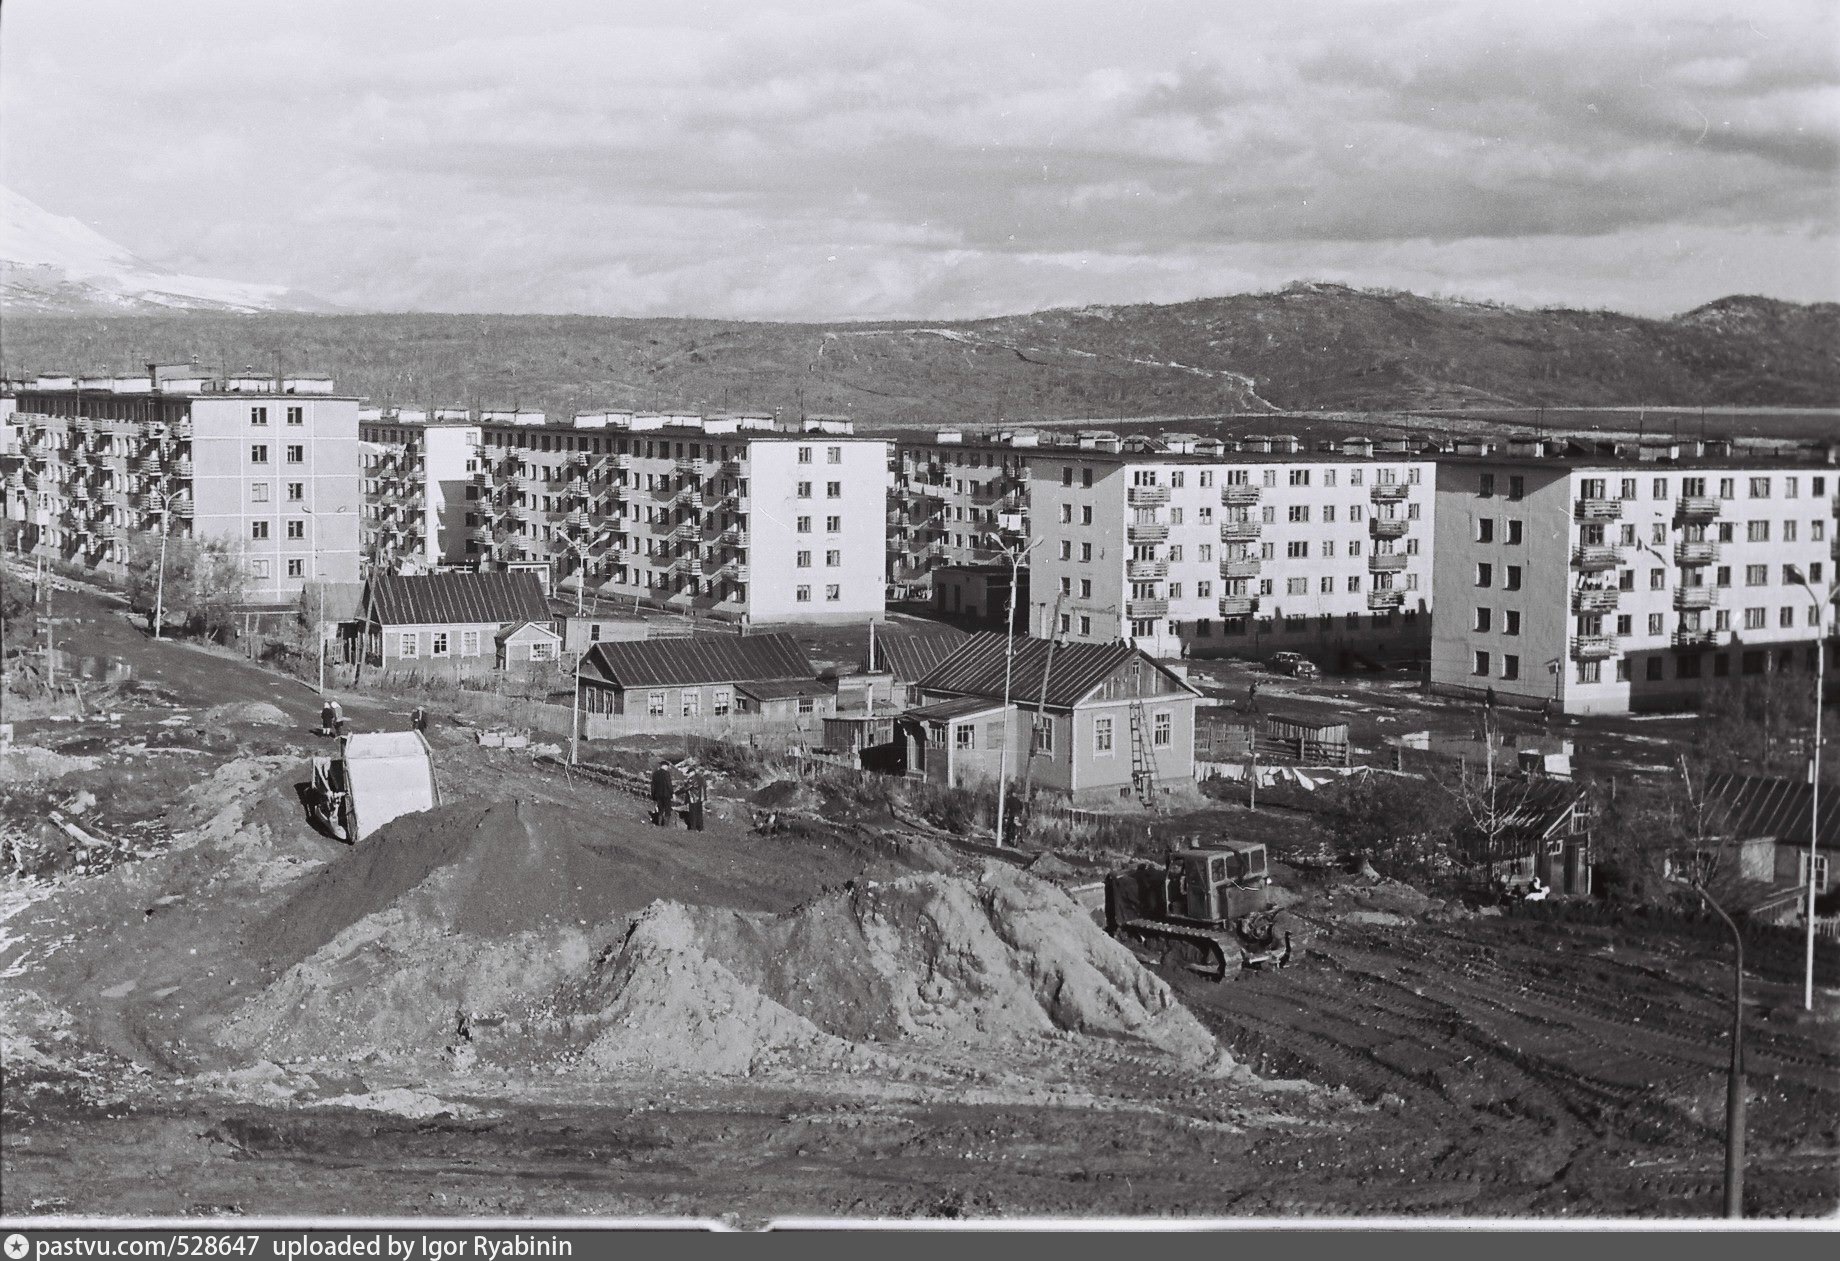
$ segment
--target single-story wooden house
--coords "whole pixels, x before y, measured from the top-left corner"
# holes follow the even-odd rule
[[[580,703],[585,713],[645,715],[652,718],[684,720],[747,714],[814,722],[835,712],[836,685],[817,679],[802,647],[792,635],[779,634],[729,635],[594,644],[582,659],[579,675]]]
[[[860,673],[839,678],[840,708],[867,708],[870,695],[876,708],[903,707],[919,702],[913,685],[966,642],[967,633],[945,625],[928,625],[914,628],[874,628]]]
[[[1195,716],[1199,692],[1181,676],[1126,642],[1061,644],[1020,635],[1012,641],[1000,633],[973,635],[917,682],[920,704],[908,715],[950,742],[954,781],[964,783],[968,767],[988,768],[989,778],[996,778],[1007,665],[1012,738],[1010,776],[1020,778],[1025,760],[1032,761],[1031,783],[1072,793],[1128,794],[1146,781],[1170,784],[1193,781]],[[938,748],[929,735],[923,765],[929,779]],[[940,710],[940,702],[977,702]]]
[[[1001,701],[971,696],[935,701],[912,709],[901,716],[897,730],[909,740],[908,766],[920,771],[926,780],[952,789],[998,780],[1003,762],[1004,706]],[[1027,753],[1030,715],[1024,715],[1010,705],[1008,770],[1011,780],[1020,776],[1021,760]]]
[[[499,638],[508,630],[519,626],[549,628],[551,615],[539,580],[532,574],[490,573],[457,573],[410,575],[374,574],[366,587],[357,633],[365,664],[386,667],[450,663],[457,668],[493,668],[500,660]],[[529,643],[540,637],[529,633],[522,642]]]
[[[1716,827],[1737,845],[1740,878],[1768,885],[1777,890],[1805,889],[1809,878],[1811,838],[1814,842],[1813,877],[1817,897],[1833,888],[1832,872],[1840,846],[1840,809],[1831,807],[1823,794],[1818,838],[1811,835],[1812,789],[1805,783],[1778,777],[1720,774],[1707,780],[1707,795],[1716,805]],[[1789,916],[1802,909],[1791,899],[1784,904]]]
[[[1460,843],[1466,859],[1492,877],[1514,885],[1526,884],[1536,877],[1556,895],[1587,896],[1592,892],[1594,857],[1591,844],[1592,812],[1588,796],[1570,781],[1500,772],[1496,800],[1503,821],[1493,838],[1471,837]]]
[[[506,627],[496,638],[496,663],[499,669],[519,670],[546,663],[555,663],[561,658],[562,637],[546,622],[524,621]]]

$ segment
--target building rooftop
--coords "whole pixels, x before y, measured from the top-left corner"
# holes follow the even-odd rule
[[[1008,670],[1008,692],[1013,701],[1024,701],[1057,709],[1070,709],[1096,688],[1119,667],[1138,659],[1171,679],[1183,692],[1196,693],[1192,686],[1129,643],[1061,643],[1030,637],[1015,637],[1013,661],[1007,661],[1009,638],[989,631],[970,637],[955,651],[917,681],[923,691],[1001,698]]]
[[[542,585],[534,573],[455,573],[420,575],[378,574],[371,578],[365,601],[366,617],[373,609],[380,625],[434,625],[537,622],[549,622],[550,616]]]
[[[776,633],[756,635],[700,636],[676,639],[605,642],[594,644],[581,664],[584,676],[603,680],[622,688],[815,679],[815,672],[798,641],[792,635]]]

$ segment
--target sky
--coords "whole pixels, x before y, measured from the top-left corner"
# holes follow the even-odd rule
[[[1322,280],[1474,299],[1672,314],[1729,293],[1840,300],[1840,7],[1831,0],[1284,0],[824,0],[631,4],[608,0],[8,0],[0,14],[0,183],[174,270],[301,288],[350,310],[498,311],[817,320],[972,317],[1060,306],[1176,301]]]

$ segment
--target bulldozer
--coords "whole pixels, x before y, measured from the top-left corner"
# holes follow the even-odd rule
[[[433,771],[431,749],[419,730],[400,732],[357,733],[342,737],[339,757],[313,759],[312,777],[303,794],[309,821],[324,834],[353,845],[400,815],[431,809],[440,804],[440,793]]]
[[[1161,962],[1180,962],[1219,981],[1242,970],[1287,966],[1291,956],[1290,933],[1277,930],[1276,909],[1267,890],[1270,882],[1265,846],[1257,842],[1229,841],[1210,844],[1190,844],[1171,849],[1160,866],[1146,862],[1107,877],[1105,889],[1106,928],[1117,939],[1161,949]]]

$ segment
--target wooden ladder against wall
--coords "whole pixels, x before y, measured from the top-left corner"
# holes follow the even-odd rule
[[[1132,699],[1129,712],[1129,720],[1133,785],[1140,800],[1146,808],[1154,808],[1158,789],[1157,769],[1154,755],[1152,734],[1149,730],[1141,694]]]

